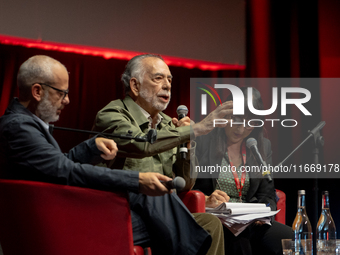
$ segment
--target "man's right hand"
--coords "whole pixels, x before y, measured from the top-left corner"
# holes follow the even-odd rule
[[[170,194],[172,191],[167,189],[160,181],[165,181],[163,182],[172,181],[172,179],[166,176],[156,173],[151,172],[143,173],[139,172],[139,191],[144,194],[150,196],[161,196],[166,194]]]

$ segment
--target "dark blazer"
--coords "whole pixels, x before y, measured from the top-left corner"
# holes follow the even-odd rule
[[[219,150],[221,142],[226,141],[226,137],[223,129],[216,128],[207,135],[196,138],[196,155],[199,161],[200,167],[203,167],[221,165],[223,155],[225,154],[225,151],[221,152]],[[276,197],[274,185],[274,181],[270,182],[259,173],[255,172],[249,172],[250,182],[250,187],[247,194],[246,199],[247,202],[252,202],[257,201],[260,203],[270,204],[271,210],[276,210]],[[198,189],[207,195],[210,195],[216,189],[217,179],[219,175],[219,171],[212,174],[199,172],[194,189]],[[272,164],[272,157],[271,144],[269,140],[264,138],[264,149],[267,164]],[[247,147],[246,156],[246,166],[257,166],[257,163],[250,150]]]
[[[30,111],[20,104],[18,100],[14,99],[7,108],[5,113],[0,119],[0,178],[11,179],[32,180],[53,183],[86,187],[105,190],[127,190],[138,192],[139,186],[139,176],[138,172],[114,170],[94,166],[89,164],[95,164],[101,162],[100,153],[95,144],[95,138],[90,139],[71,149],[69,153],[63,154],[54,138],[50,134],[48,130],[36,119]]]

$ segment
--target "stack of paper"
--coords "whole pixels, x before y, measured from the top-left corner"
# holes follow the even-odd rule
[[[225,226],[236,236],[240,234],[244,229],[252,223],[256,221],[260,221],[266,224],[270,224],[270,217],[278,213],[280,211],[270,211],[270,207],[266,207],[266,204],[256,203],[222,203],[221,205],[215,208],[206,208],[206,212],[210,213],[218,217]]]

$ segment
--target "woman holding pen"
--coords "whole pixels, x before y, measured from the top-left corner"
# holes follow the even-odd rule
[[[276,210],[276,197],[274,185],[274,181],[270,180],[272,176],[262,174],[263,166],[259,166],[255,158],[247,147],[246,143],[249,138],[256,138],[258,150],[263,160],[268,164],[272,164],[272,157],[271,144],[269,140],[263,137],[263,128],[260,121],[264,116],[255,116],[249,111],[248,104],[248,100],[245,100],[245,114],[242,116],[226,116],[228,123],[225,128],[215,128],[212,132],[205,136],[198,137],[196,141],[196,155],[199,160],[200,167],[215,166],[219,166],[220,171],[199,173],[194,189],[202,191],[206,196],[206,207],[215,207],[224,202],[264,203],[271,208],[272,211]],[[226,254],[243,254],[248,255],[253,254],[282,254],[281,239],[285,239],[292,238],[292,231],[290,227],[279,223],[272,220],[271,225],[265,224],[258,221],[246,228],[241,234],[236,237],[225,226],[224,229]],[[252,103],[255,109],[263,110],[263,103],[259,91],[252,87]],[[245,99],[249,98],[247,88],[241,88]],[[227,100],[232,100],[230,95]]]

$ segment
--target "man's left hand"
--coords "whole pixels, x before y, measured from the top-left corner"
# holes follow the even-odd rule
[[[195,124],[187,115],[186,117],[185,117],[180,120],[179,120],[176,118],[172,118],[172,121],[173,123],[176,127],[187,126]],[[191,147],[191,145],[189,141],[187,144],[187,148],[190,149]]]
[[[117,145],[113,140],[100,137],[99,137],[95,139],[95,141],[97,148],[104,154],[101,154],[101,157],[106,160],[110,160],[114,159],[116,155],[118,150]]]

